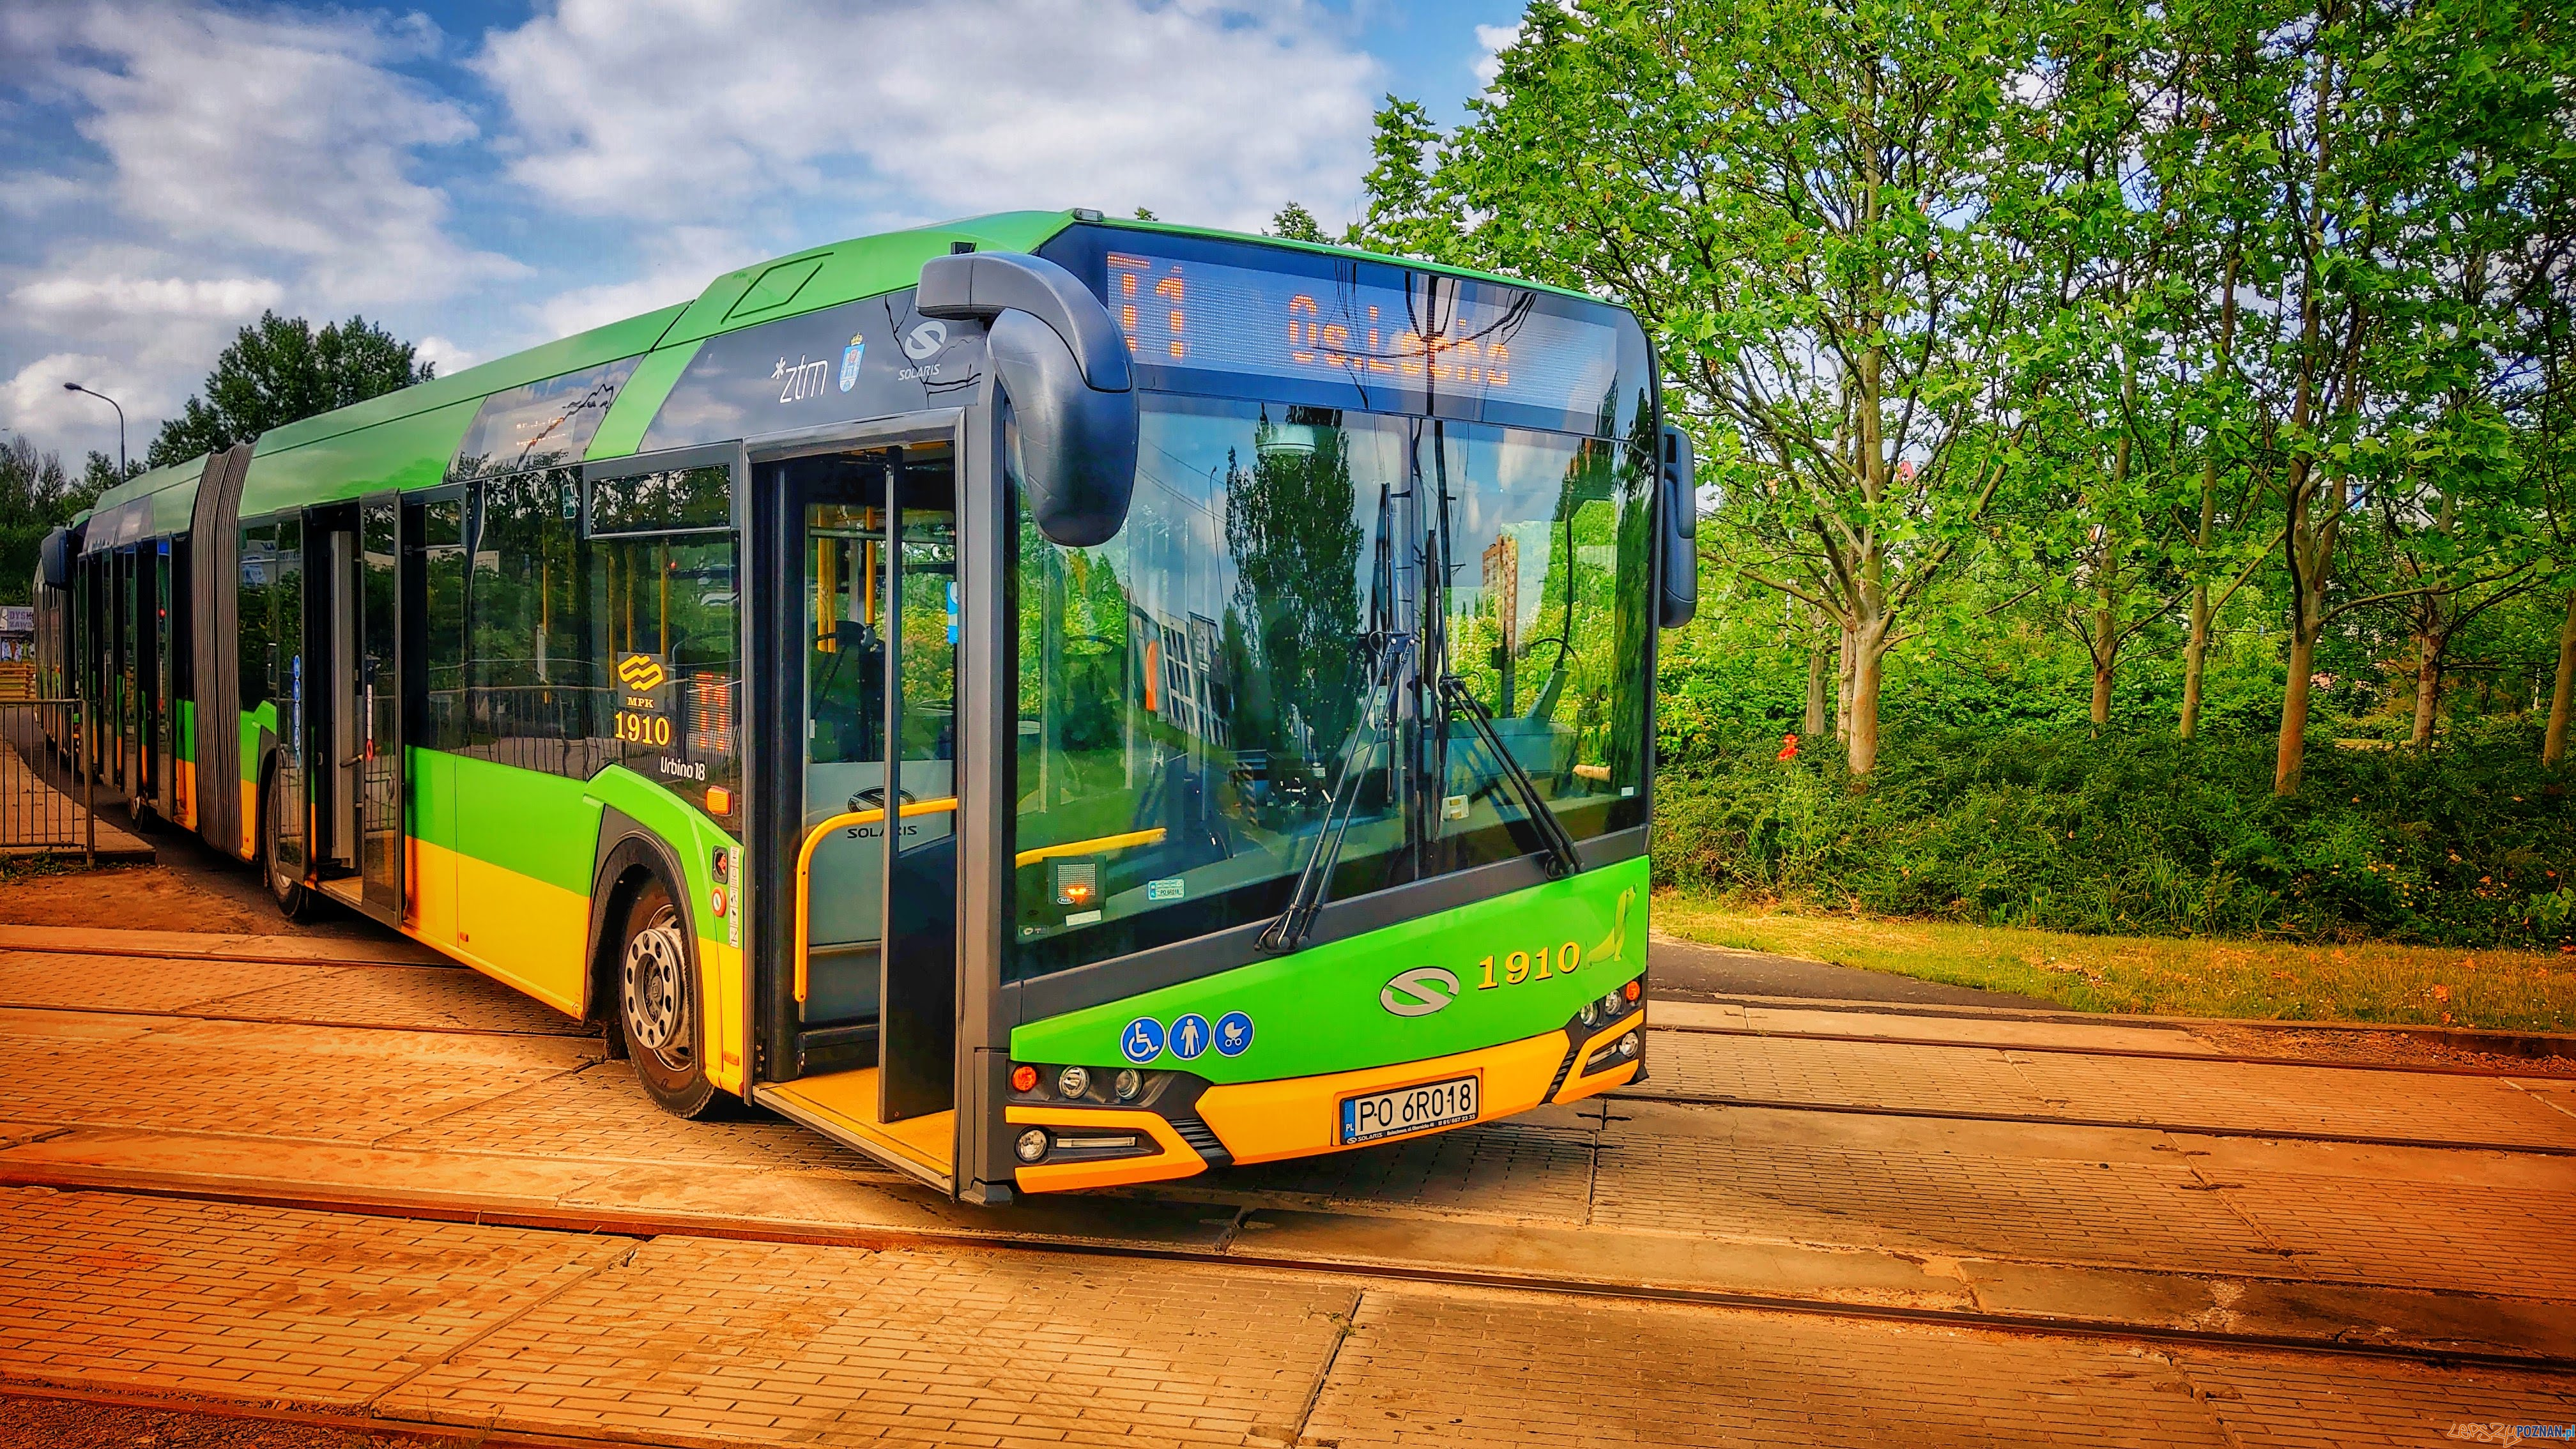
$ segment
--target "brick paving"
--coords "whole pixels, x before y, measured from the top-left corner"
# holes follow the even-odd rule
[[[1093,1444],[1227,1444],[1288,1439],[1354,1303],[1354,1289],[1328,1281],[1169,1265],[1102,1264],[1032,1256],[877,1252],[664,1239],[554,1299],[386,1398],[383,1409],[405,1416],[533,1430],[604,1425],[664,1440],[778,1443],[907,1442],[944,1445]]]
[[[2535,1375],[2032,1336],[1883,1322],[1420,1285],[1353,1284],[1329,1276],[1033,1254],[869,1250],[666,1238],[644,1241],[38,1189],[0,1189],[0,1381],[324,1407],[429,1422],[684,1445],[781,1444],[1419,1446],[2001,1445],[2306,1446],[2443,1442],[2455,1424],[2576,1422],[2576,1384]]]
[[[0,1003],[17,1006],[180,1014],[195,1004],[320,976],[324,967],[266,962],[128,958],[72,953],[0,952]]]
[[[381,1139],[381,1145],[412,1150],[594,1160],[602,1162],[869,1171],[870,1161],[816,1133],[763,1114],[759,1120],[680,1122],[654,1108],[626,1062],[601,1062],[576,1071],[549,1076]]]
[[[421,1030],[461,1030],[559,1035],[585,1034],[581,1022],[474,972],[449,967],[377,966],[331,968],[278,984],[200,1003],[199,1009],[234,1015]]]
[[[0,953],[0,1006],[283,1019],[377,1028],[580,1034],[581,1024],[478,973],[450,966],[388,964],[353,967],[288,962],[112,956],[17,951]]]
[[[214,1204],[18,1188],[0,1190],[0,1376],[60,1385],[210,1394],[335,1406],[360,1405],[633,1248],[623,1241]]]
[[[30,1013],[17,1013],[13,1024],[20,1035],[36,1039],[27,1051],[0,1055],[0,1099],[14,1117],[46,1123],[253,1134],[306,1140],[368,1142],[569,1069],[564,1046],[550,1042],[517,1048],[506,1038],[435,1037],[393,1032],[352,1033],[326,1028],[182,1022],[112,1040],[99,1039],[96,1022],[76,1015],[59,1018],[60,1032],[28,1031]]]

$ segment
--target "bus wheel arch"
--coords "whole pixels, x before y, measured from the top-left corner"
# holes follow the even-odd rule
[[[603,853],[593,896],[592,967],[586,982],[585,1018],[602,1026],[611,1057],[629,1059],[648,1095],[664,1110],[689,1119],[713,1110],[721,1094],[706,1075],[706,1020],[702,974],[681,871],[658,839],[632,826]]]
[[[265,889],[282,916],[291,921],[307,921],[314,913],[313,893],[299,880],[287,880],[276,860],[279,837],[278,815],[280,810],[278,752],[272,749],[263,752],[260,768],[255,841],[255,856]]]

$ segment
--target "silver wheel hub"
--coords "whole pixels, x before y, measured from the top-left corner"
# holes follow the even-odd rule
[[[676,922],[676,913],[666,908],[656,913],[651,922],[628,942],[622,968],[623,1013],[628,1032],[636,1044],[658,1053],[685,1043],[687,1016],[684,945]]]

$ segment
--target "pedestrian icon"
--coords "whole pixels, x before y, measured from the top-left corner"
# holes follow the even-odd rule
[[[1240,1055],[1251,1043],[1254,1033],[1254,1026],[1251,1018],[1245,1012],[1235,1011],[1220,1018],[1215,1027],[1215,1046],[1221,1054],[1228,1057]]]
[[[1170,1041],[1173,1054],[1183,1060],[1192,1060],[1202,1055],[1210,1044],[1212,1034],[1204,1016],[1192,1013],[1179,1017],[1170,1026]]]
[[[1122,1034],[1122,1052],[1129,1061],[1138,1065],[1150,1064],[1162,1051],[1165,1040],[1164,1028],[1155,1018],[1137,1018],[1127,1025]]]

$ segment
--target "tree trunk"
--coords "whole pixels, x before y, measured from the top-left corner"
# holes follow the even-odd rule
[[[2184,692],[2178,737],[2187,740],[2195,739],[2202,701],[2203,675],[2214,610],[2210,603],[2208,586],[2204,583],[2195,588],[2191,610],[2190,631],[2185,654]]]
[[[2303,774],[2305,726],[2307,722],[2314,648],[2319,630],[2295,626],[2289,654],[2288,670],[2276,757],[2275,795],[2288,796],[2298,792]]]
[[[1820,642],[1810,647],[1805,699],[1805,711],[1800,734],[1810,739],[1821,739],[1827,728],[1826,680],[1829,666],[1829,650]]]
[[[2118,646],[2115,630],[2115,621],[2109,588],[2105,586],[2098,597],[2093,619],[2092,641],[2090,651],[2093,670],[2093,687],[2089,719],[2097,735],[2109,721]]]
[[[2419,750],[2428,747],[2433,733],[2440,681],[2442,646],[2432,634],[2419,632],[2414,639],[2417,656],[2415,700],[2410,745]]]
[[[1883,653],[1875,647],[1864,647],[1855,652],[1855,679],[1848,729],[1848,762],[1851,773],[1857,777],[1866,776],[1874,767],[1879,745],[1879,707],[1883,660]]]
[[[2543,767],[2554,768],[2564,763],[2571,704],[2571,685],[2576,683],[2576,591],[2570,591],[2567,612],[2559,635],[2557,667],[2542,757]]]
[[[1847,627],[1841,631],[1837,665],[1838,674],[1835,725],[1837,741],[1849,749],[1855,694],[1855,664],[1857,652],[1854,632]]]

